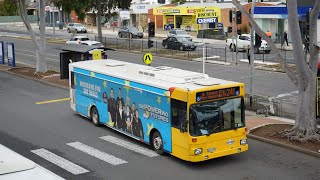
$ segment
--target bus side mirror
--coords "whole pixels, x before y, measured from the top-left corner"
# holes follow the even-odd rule
[[[185,122],[181,122],[180,125],[180,132],[182,133],[187,132],[187,125],[186,120]]]

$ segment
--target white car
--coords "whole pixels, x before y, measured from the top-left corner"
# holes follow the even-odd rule
[[[67,32],[70,33],[73,31],[77,32],[78,33],[80,32],[87,33],[87,30],[85,26],[79,23],[69,23],[67,26]]]
[[[236,45],[237,43],[237,48],[240,52],[240,50],[245,50],[249,48],[250,48],[250,44],[251,44],[250,40],[251,38],[250,34],[242,34],[237,36],[237,42],[236,44],[236,39],[232,39],[232,37],[228,38],[226,42],[227,42],[227,45],[231,51],[236,51]],[[261,53],[259,52],[269,53],[271,52],[271,48],[268,44],[263,38],[260,47],[255,47],[254,49],[254,53]]]
[[[190,41],[192,41],[192,37],[184,30],[176,29],[172,29],[174,30],[170,30],[168,33],[168,37],[183,37]]]
[[[73,36],[70,40],[65,43],[68,44],[80,44],[92,46],[96,46],[103,47],[103,44],[101,42],[95,41],[91,41],[88,37],[84,36]]]

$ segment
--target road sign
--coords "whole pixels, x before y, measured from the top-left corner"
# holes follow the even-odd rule
[[[92,60],[98,60],[102,59],[102,54],[100,50],[94,50],[92,53]]]
[[[128,11],[120,11],[120,18],[123,20],[129,20],[130,18],[130,12]]]
[[[7,53],[8,61],[8,65],[12,67],[15,67],[15,57],[14,44],[12,43],[7,43]]]
[[[152,60],[153,58],[151,53],[147,53],[145,54],[144,55],[143,60],[146,65],[150,65],[152,62]]]
[[[200,24],[213,23],[217,22],[217,18],[215,17],[213,18],[197,18],[197,24]]]

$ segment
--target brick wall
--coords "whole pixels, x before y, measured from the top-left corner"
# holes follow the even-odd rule
[[[163,28],[163,15],[153,15],[153,9],[149,9],[148,12],[147,17],[147,21],[149,17],[150,18],[150,22],[155,22],[155,16],[157,16],[157,23],[156,28]]]

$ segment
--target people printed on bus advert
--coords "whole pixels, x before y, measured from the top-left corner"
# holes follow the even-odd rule
[[[116,102],[114,98],[114,91],[112,87],[110,90],[110,98],[108,100],[108,108],[109,118],[111,118],[111,120],[114,124],[116,121],[116,115],[117,107]]]
[[[125,130],[125,122],[124,124],[125,118],[125,114],[122,102],[120,101],[118,101],[119,105],[118,103],[118,109],[116,115],[116,128],[123,130]]]
[[[132,134],[132,119],[133,121],[132,117],[132,114],[130,110],[130,106],[128,105],[126,105],[125,120],[126,126],[126,130],[127,132]]]
[[[122,97],[122,91],[120,87],[118,90],[118,96],[116,100],[117,102],[117,106],[119,103],[120,100],[121,102],[124,107],[124,101]],[[118,106],[118,108],[119,108],[119,107]]]
[[[132,122],[132,131],[133,135],[138,137],[142,139],[144,138],[143,129],[142,122],[141,124],[141,119],[139,117],[139,112],[136,108],[135,113],[134,120]]]
[[[106,92],[104,92],[103,95],[103,102],[106,103],[107,103],[108,99],[108,96]]]

